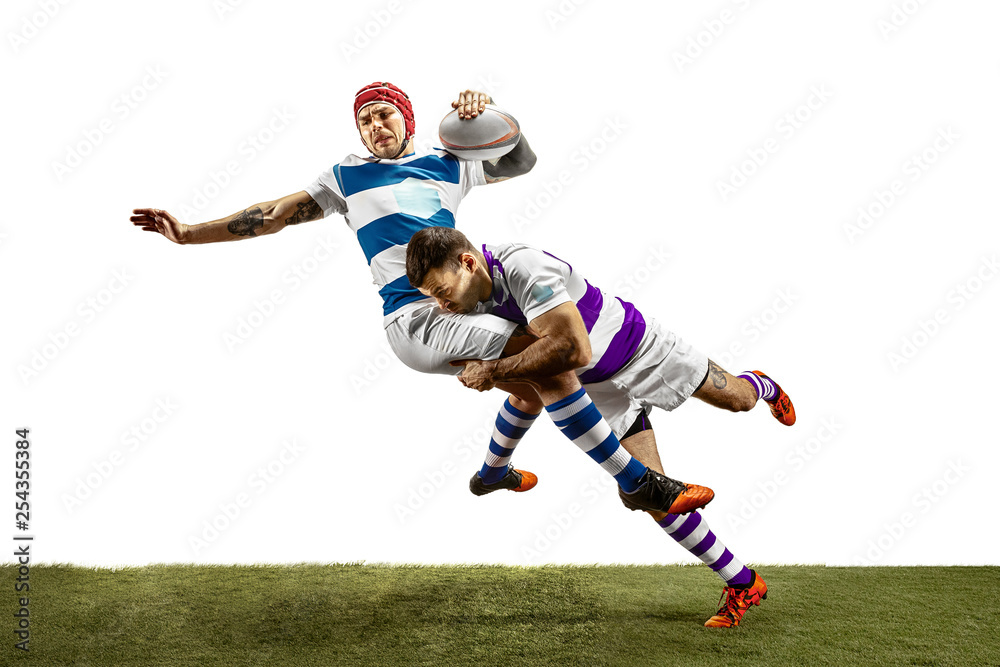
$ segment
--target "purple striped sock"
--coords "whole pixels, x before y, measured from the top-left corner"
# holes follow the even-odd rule
[[[746,380],[755,388],[759,398],[769,402],[777,396],[777,387],[773,381],[768,378],[759,376],[751,372],[747,372],[737,376]]]
[[[752,573],[740,560],[736,558],[712,532],[703,517],[696,511],[685,515],[668,514],[657,523],[669,535],[692,554],[704,562],[730,586],[739,586],[749,584],[752,579]]]

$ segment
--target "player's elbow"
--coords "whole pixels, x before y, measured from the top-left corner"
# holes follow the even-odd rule
[[[506,162],[507,175],[511,177],[521,176],[530,172],[537,162],[537,157],[528,144],[526,138],[522,135],[520,140],[513,150],[503,158]]]
[[[520,155],[515,168],[518,170],[518,175],[524,175],[531,171],[537,162],[537,155],[527,146],[526,150]]]
[[[527,154],[522,157],[518,164],[520,175],[526,174],[532,170],[537,161],[537,156],[528,148]]]
[[[572,341],[569,349],[568,362],[574,370],[586,366],[590,363],[592,356],[592,351],[588,338],[584,340],[576,340]]]

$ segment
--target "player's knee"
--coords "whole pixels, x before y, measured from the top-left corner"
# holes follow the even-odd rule
[[[533,384],[537,385],[540,390],[544,392],[549,392],[570,393],[579,387],[579,383],[578,376],[571,371],[568,371],[557,375],[537,377],[532,379]]]
[[[511,405],[516,409],[529,414],[539,414],[542,410],[544,406],[543,402],[536,394],[533,396],[523,396],[512,394],[510,398]]]
[[[730,404],[727,406],[730,411],[735,412],[743,412],[751,410],[756,403],[756,397],[745,393],[741,393],[733,396],[730,400]]]

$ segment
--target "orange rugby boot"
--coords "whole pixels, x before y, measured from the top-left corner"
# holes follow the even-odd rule
[[[528,471],[515,469],[515,472],[521,475],[521,481],[519,485],[511,490],[517,492],[523,492],[534,488],[538,481],[537,476],[533,473]]]
[[[517,492],[523,492],[532,489],[538,483],[538,478],[534,473],[509,467],[504,477],[496,483],[487,485],[477,471],[470,480],[470,491],[477,496],[485,495],[497,490],[509,490]]]
[[[767,379],[774,383],[777,390],[777,394],[773,400],[765,401],[769,406],[771,414],[781,423],[787,426],[791,426],[795,423],[796,419],[794,407],[789,397],[781,388],[778,384],[761,371],[756,370],[751,372],[756,375]]]
[[[620,486],[618,490],[620,498],[625,506],[632,510],[656,511],[672,514],[685,514],[704,507],[714,498],[714,491],[708,487],[680,482],[661,474],[648,467],[646,472],[642,478],[638,489],[632,493],[626,493]]]
[[[729,628],[738,626],[747,610],[753,605],[760,605],[762,600],[767,598],[767,587],[764,580],[752,569],[753,578],[749,587],[743,588],[724,587],[723,595],[720,607],[716,614],[705,622],[705,627],[714,627]]]

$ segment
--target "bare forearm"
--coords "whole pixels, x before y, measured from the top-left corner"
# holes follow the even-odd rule
[[[267,213],[274,210],[270,202],[253,206],[224,218],[200,224],[188,226],[183,238],[185,244],[197,244],[238,240],[278,231],[273,227],[276,221]]]
[[[512,382],[532,380],[537,378],[550,377],[574,370],[582,365],[578,347],[570,339],[551,337],[541,338],[516,355],[497,360],[492,376],[496,382]]]
[[[305,190],[271,201],[258,204],[225,218],[197,225],[188,226],[183,235],[183,243],[207,243],[237,240],[275,233],[287,226],[299,224],[323,218],[323,211]]]

